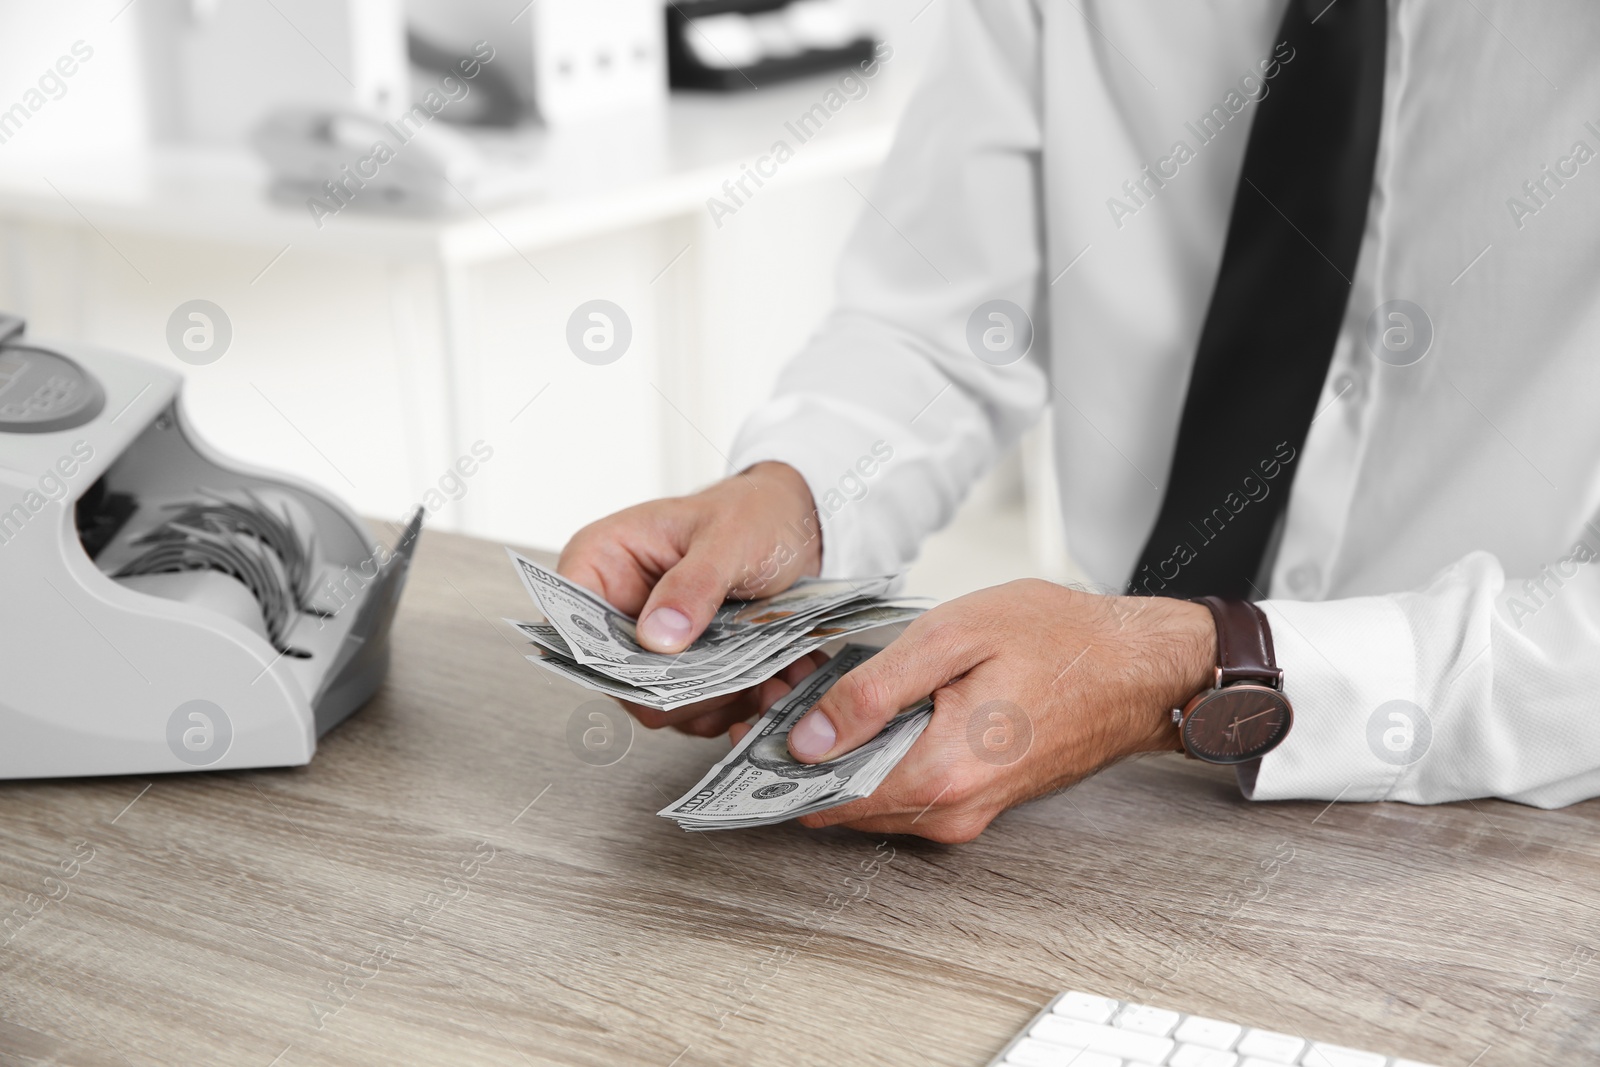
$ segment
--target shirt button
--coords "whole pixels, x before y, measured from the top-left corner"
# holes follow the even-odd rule
[[[1309,596],[1313,594],[1320,588],[1322,580],[1321,570],[1316,564],[1308,563],[1303,563],[1292,568],[1287,575],[1287,581],[1290,591],[1299,596]]]

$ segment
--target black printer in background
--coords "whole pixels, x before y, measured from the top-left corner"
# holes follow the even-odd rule
[[[671,88],[728,91],[756,89],[792,79],[872,60],[876,41],[857,5],[844,0],[676,0],[666,6],[668,67]]]

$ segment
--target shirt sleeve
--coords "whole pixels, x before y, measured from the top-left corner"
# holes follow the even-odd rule
[[[1240,782],[1251,799],[1393,800],[1430,804],[1492,796],[1550,809],[1600,795],[1600,569],[1600,527],[1591,521],[1569,551],[1531,577],[1507,580],[1499,560],[1487,553],[1471,553],[1437,575],[1425,588],[1399,594],[1320,602],[1264,601],[1295,719],[1285,743],[1261,760],[1253,782],[1243,773]]]
[[[837,272],[837,306],[805,348],[785,366],[772,399],[746,420],[729,459],[735,472],[766,459],[787,462],[804,476],[812,492],[822,524],[824,577],[896,573],[912,562],[925,536],[947,523],[970,487],[1039,416],[1047,397],[1043,328],[1036,330],[1028,356],[1003,367],[978,358],[968,341],[969,322],[988,301],[1005,300],[1021,309],[1028,322],[1009,322],[1012,331],[1029,330],[1042,319],[1040,172],[1040,32],[1032,0],[955,0],[947,5],[944,35],[874,183],[862,192],[862,213]],[[1008,328],[983,314],[981,328]]]

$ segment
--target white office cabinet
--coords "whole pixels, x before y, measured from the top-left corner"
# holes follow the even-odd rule
[[[835,262],[890,139],[905,87],[887,67],[878,81],[732,214],[707,205],[829,87],[825,78],[728,99],[689,93],[661,109],[515,134],[548,168],[549,182],[540,195],[426,219],[353,212],[316,220],[301,206],[267,200],[260,166],[244,153],[162,149],[104,166],[0,171],[0,307],[25,314],[40,333],[91,341],[161,360],[185,373],[195,424],[221,449],[319,482],[366,514],[394,518],[433,493],[429,525],[554,547],[579,527],[621,506],[702,485],[722,474],[735,430],[831,304]],[[182,304],[199,298],[217,303],[232,320],[232,347],[212,363],[189,367],[167,346],[168,319]],[[613,362],[585,360],[567,340],[573,313],[596,299],[613,303],[629,317],[630,348]],[[504,16],[501,40],[520,32],[530,12]],[[471,456],[479,441],[494,454],[484,462]]]

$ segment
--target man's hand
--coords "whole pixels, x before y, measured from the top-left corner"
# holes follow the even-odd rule
[[[621,511],[579,530],[564,549],[556,570],[639,619],[638,635],[645,648],[668,654],[680,652],[701,634],[726,596],[746,598],[776,594],[801,577],[819,574],[821,557],[820,530],[814,503],[803,477],[785,463],[762,463],[690,496],[654,501]],[[665,712],[634,704],[623,705],[648,729],[672,725],[694,735],[712,737],[763,710],[827,657],[814,653],[753,689]]]
[[[1170,711],[1212,683],[1216,654],[1215,624],[1205,606],[1173,599],[1096,596],[1038,580],[1024,580],[974,593],[929,611],[879,654],[843,677],[789,734],[790,750],[808,764],[835,758],[874,736],[901,709],[932,693],[936,708],[925,734],[872,796],[801,819],[810,828],[841,825],[872,833],[910,833],[945,842],[970,841],[1008,807],[1084,778],[1118,760],[1142,752],[1175,750],[1179,744]],[[740,723],[729,731],[735,743],[749,727]]]

